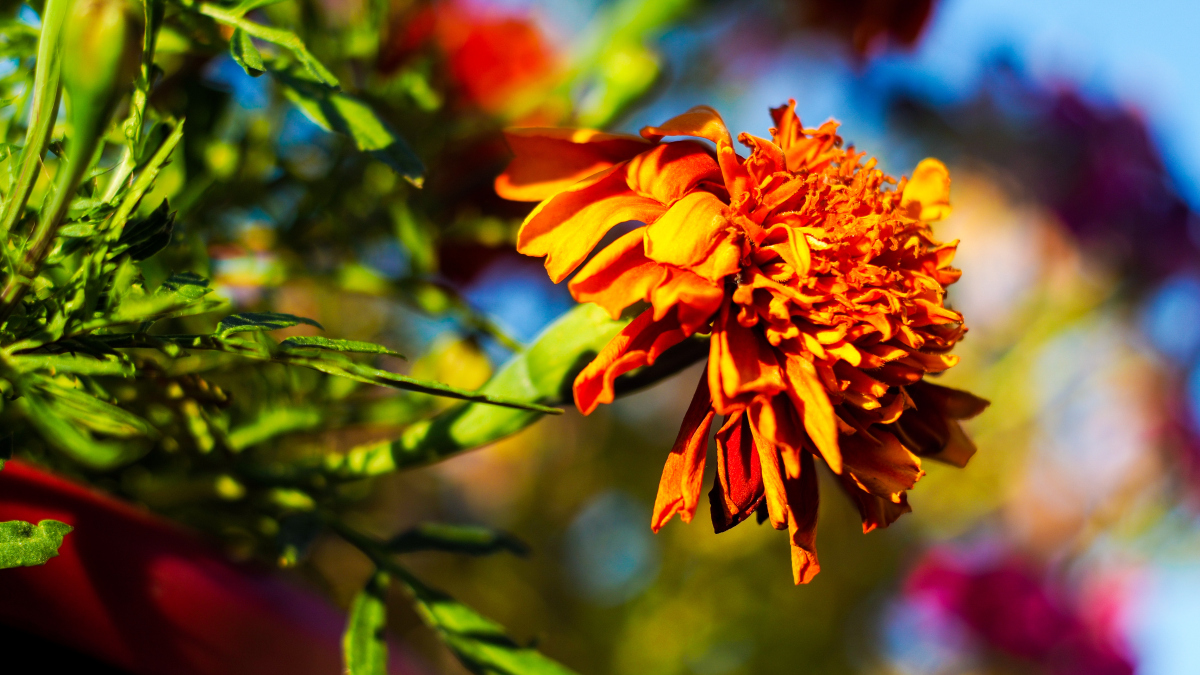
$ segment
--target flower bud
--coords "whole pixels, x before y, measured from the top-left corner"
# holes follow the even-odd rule
[[[143,14],[140,4],[126,0],[76,0],[63,25],[62,80],[72,108],[71,117],[78,136],[94,133],[106,122],[118,95],[132,84],[139,67],[143,33]]]

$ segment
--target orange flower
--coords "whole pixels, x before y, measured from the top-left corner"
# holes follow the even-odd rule
[[[771,140],[740,134],[750,156],[740,157],[717,111],[700,106],[636,137],[570,129],[518,129],[507,132],[515,158],[495,184],[500,195],[513,200],[541,201],[521,226],[517,246],[523,254],[546,257],[546,269],[556,283],[576,272],[568,287],[578,301],[599,303],[615,318],[632,305],[646,308],[576,377],[575,404],[585,414],[613,400],[616,377],[654,362],[663,352],[695,333],[711,334],[708,364],[664,469],[651,523],[655,532],[676,514],[689,523],[699,503],[709,431],[717,415],[724,417],[716,436],[717,479],[709,495],[713,524],[720,533],[754,514],[790,534],[795,583],[807,583],[819,569],[814,542],[818,495],[814,457],[822,458],[860,509],[864,532],[886,526],[909,509],[905,493],[922,475],[922,457],[963,466],[975,450],[956,421],[977,415],[988,403],[967,393],[924,382],[924,374],[944,371],[958,360],[947,353],[966,331],[960,314],[944,306],[945,288],[961,275],[950,264],[956,244],[938,244],[927,223],[948,215],[949,176],[942,163],[928,158],[897,185],[852,148],[844,148],[833,121],[814,130],[802,128],[792,103],[771,111],[776,125]],[[628,221],[645,222],[587,259],[609,230]],[[716,149],[695,140],[661,142],[667,136],[692,136],[713,142]]]

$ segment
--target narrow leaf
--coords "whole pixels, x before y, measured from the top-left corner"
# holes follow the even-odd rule
[[[453,525],[436,523],[423,523],[392,538],[386,545],[387,550],[394,553],[407,553],[421,551],[441,551],[471,555],[488,555],[499,552],[507,551],[519,556],[526,556],[529,552],[529,546],[509,533],[476,526]]]
[[[386,624],[386,593],[390,580],[386,573],[377,571],[369,581],[366,587],[355,597],[349,612],[347,627],[343,637],[343,652],[346,675],[387,675],[387,647],[384,633]]]
[[[314,349],[353,353],[382,354],[404,358],[400,353],[390,350],[383,346],[367,342],[327,338],[318,336],[298,336],[288,338],[280,343],[280,348],[291,349]]]
[[[53,520],[42,520],[37,525],[22,521],[10,521],[0,523],[0,569],[40,565],[45,563],[51,558],[57,556],[65,535],[74,529],[65,523]]]
[[[326,87],[337,88],[339,84],[337,79],[320,61],[315,58],[296,34],[288,30],[262,25],[246,19],[238,9],[233,10],[210,3],[200,3],[198,11],[221,23],[242,30],[250,36],[289,49],[306,70],[307,74]]]
[[[168,202],[165,198],[162,203],[147,217],[134,222],[127,222],[122,231],[117,243],[126,247],[126,251],[135,262],[145,260],[166,247],[171,241],[175,216],[175,212],[170,212]]]
[[[222,319],[217,328],[217,335],[224,337],[241,332],[264,332],[277,330],[303,324],[309,325],[319,328],[324,328],[314,320],[285,313],[265,312],[247,312],[232,315]]]

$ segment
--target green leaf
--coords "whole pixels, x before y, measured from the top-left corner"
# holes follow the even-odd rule
[[[236,28],[230,39],[230,51],[233,58],[250,76],[255,77],[261,76],[266,70],[262,57],[249,34],[241,28]]]
[[[33,355],[18,355],[10,358],[10,363],[17,372],[26,373],[36,371],[43,371],[51,373],[67,373],[97,376],[112,376],[129,377],[135,374],[136,369],[130,358],[117,354],[108,354],[99,356],[76,354],[37,354]]]
[[[240,332],[267,332],[304,324],[323,329],[321,325],[314,320],[285,313],[265,312],[248,312],[231,315],[221,320],[217,327],[216,334],[222,338]]]
[[[241,11],[233,10],[209,3],[201,3],[198,9],[200,13],[210,17],[219,22],[241,30],[250,36],[289,49],[311,77],[326,87],[337,88],[339,84],[336,77],[318,60],[308,50],[301,39],[293,32],[283,29],[265,26],[244,18]]]
[[[126,247],[124,251],[135,261],[145,260],[163,249],[170,243],[176,213],[170,212],[168,202],[165,198],[160,205],[148,217],[132,222],[127,222],[119,238],[117,243]]]
[[[362,591],[356,595],[350,608],[346,630],[343,636],[343,654],[346,675],[387,675],[387,647],[384,633],[386,624],[386,592],[389,585],[389,577],[386,573],[377,571]]]
[[[400,353],[390,350],[383,346],[367,342],[327,338],[318,336],[298,336],[288,338],[280,343],[280,347],[287,349],[314,349],[353,353],[382,354],[404,358]]]
[[[394,537],[385,544],[388,551],[395,553],[407,553],[421,551],[442,551],[470,555],[488,555],[499,552],[507,551],[519,556],[526,556],[529,552],[529,546],[509,533],[478,526],[453,525],[436,523],[423,523]]]
[[[364,102],[344,93],[331,90],[290,72],[271,71],[283,86],[284,93],[306,116],[323,128],[350,136],[358,149],[371,154],[418,187],[423,183],[424,166],[405,140],[400,136]]]
[[[86,327],[91,328],[107,325],[150,321],[168,317],[189,315],[207,312],[222,306],[224,302],[220,300],[205,300],[204,297],[212,291],[207,280],[191,272],[173,274],[152,294],[130,294],[122,298],[115,311],[102,321],[89,323]]]
[[[425,623],[435,630],[439,636],[468,670],[479,675],[575,675],[572,671],[530,647],[522,647],[508,636],[501,625],[485,617],[441,591],[427,586],[412,577],[405,580],[414,598],[417,611]]]
[[[321,410],[313,407],[299,407],[297,408],[279,408],[263,411],[253,422],[236,428],[228,434],[228,444],[234,450],[241,450],[283,434],[312,429],[320,425],[322,418]]]
[[[10,521],[0,523],[0,569],[40,565],[44,564],[51,558],[57,556],[65,535],[74,529],[65,523],[53,520],[42,520],[37,525],[22,521]]]

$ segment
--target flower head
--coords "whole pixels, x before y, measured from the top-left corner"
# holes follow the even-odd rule
[[[860,509],[864,531],[886,526],[909,509],[905,493],[922,475],[923,456],[962,466],[975,451],[956,421],[976,415],[988,404],[967,393],[923,382],[924,374],[941,372],[957,362],[948,352],[966,331],[960,314],[944,306],[945,288],[961,274],[950,265],[956,245],[935,242],[928,223],[948,214],[948,171],[935,159],[921,161],[911,179],[896,182],[851,147],[844,149],[834,122],[804,130],[791,103],[771,111],[776,125],[769,140],[742,133],[737,139],[751,151],[741,157],[717,111],[700,106],[636,137],[570,129],[517,129],[507,133],[515,158],[496,183],[497,192],[512,200],[541,201],[521,226],[517,246],[523,254],[546,257],[546,269],[556,283],[575,273],[568,287],[578,301],[598,303],[615,318],[631,306],[645,307],[575,379],[575,402],[584,415],[613,400],[616,377],[653,362],[665,351],[697,333],[710,335],[708,364],[664,469],[651,524],[656,531],[677,513],[688,523],[698,507],[710,428],[722,416],[716,436],[717,479],[709,495],[713,525],[719,533],[755,514],[790,534],[796,583],[807,582],[819,570],[814,542],[818,495],[815,459],[822,458]],[[591,256],[593,250],[617,224],[645,222]],[[671,135],[711,140],[716,149],[695,140],[662,142]]]

